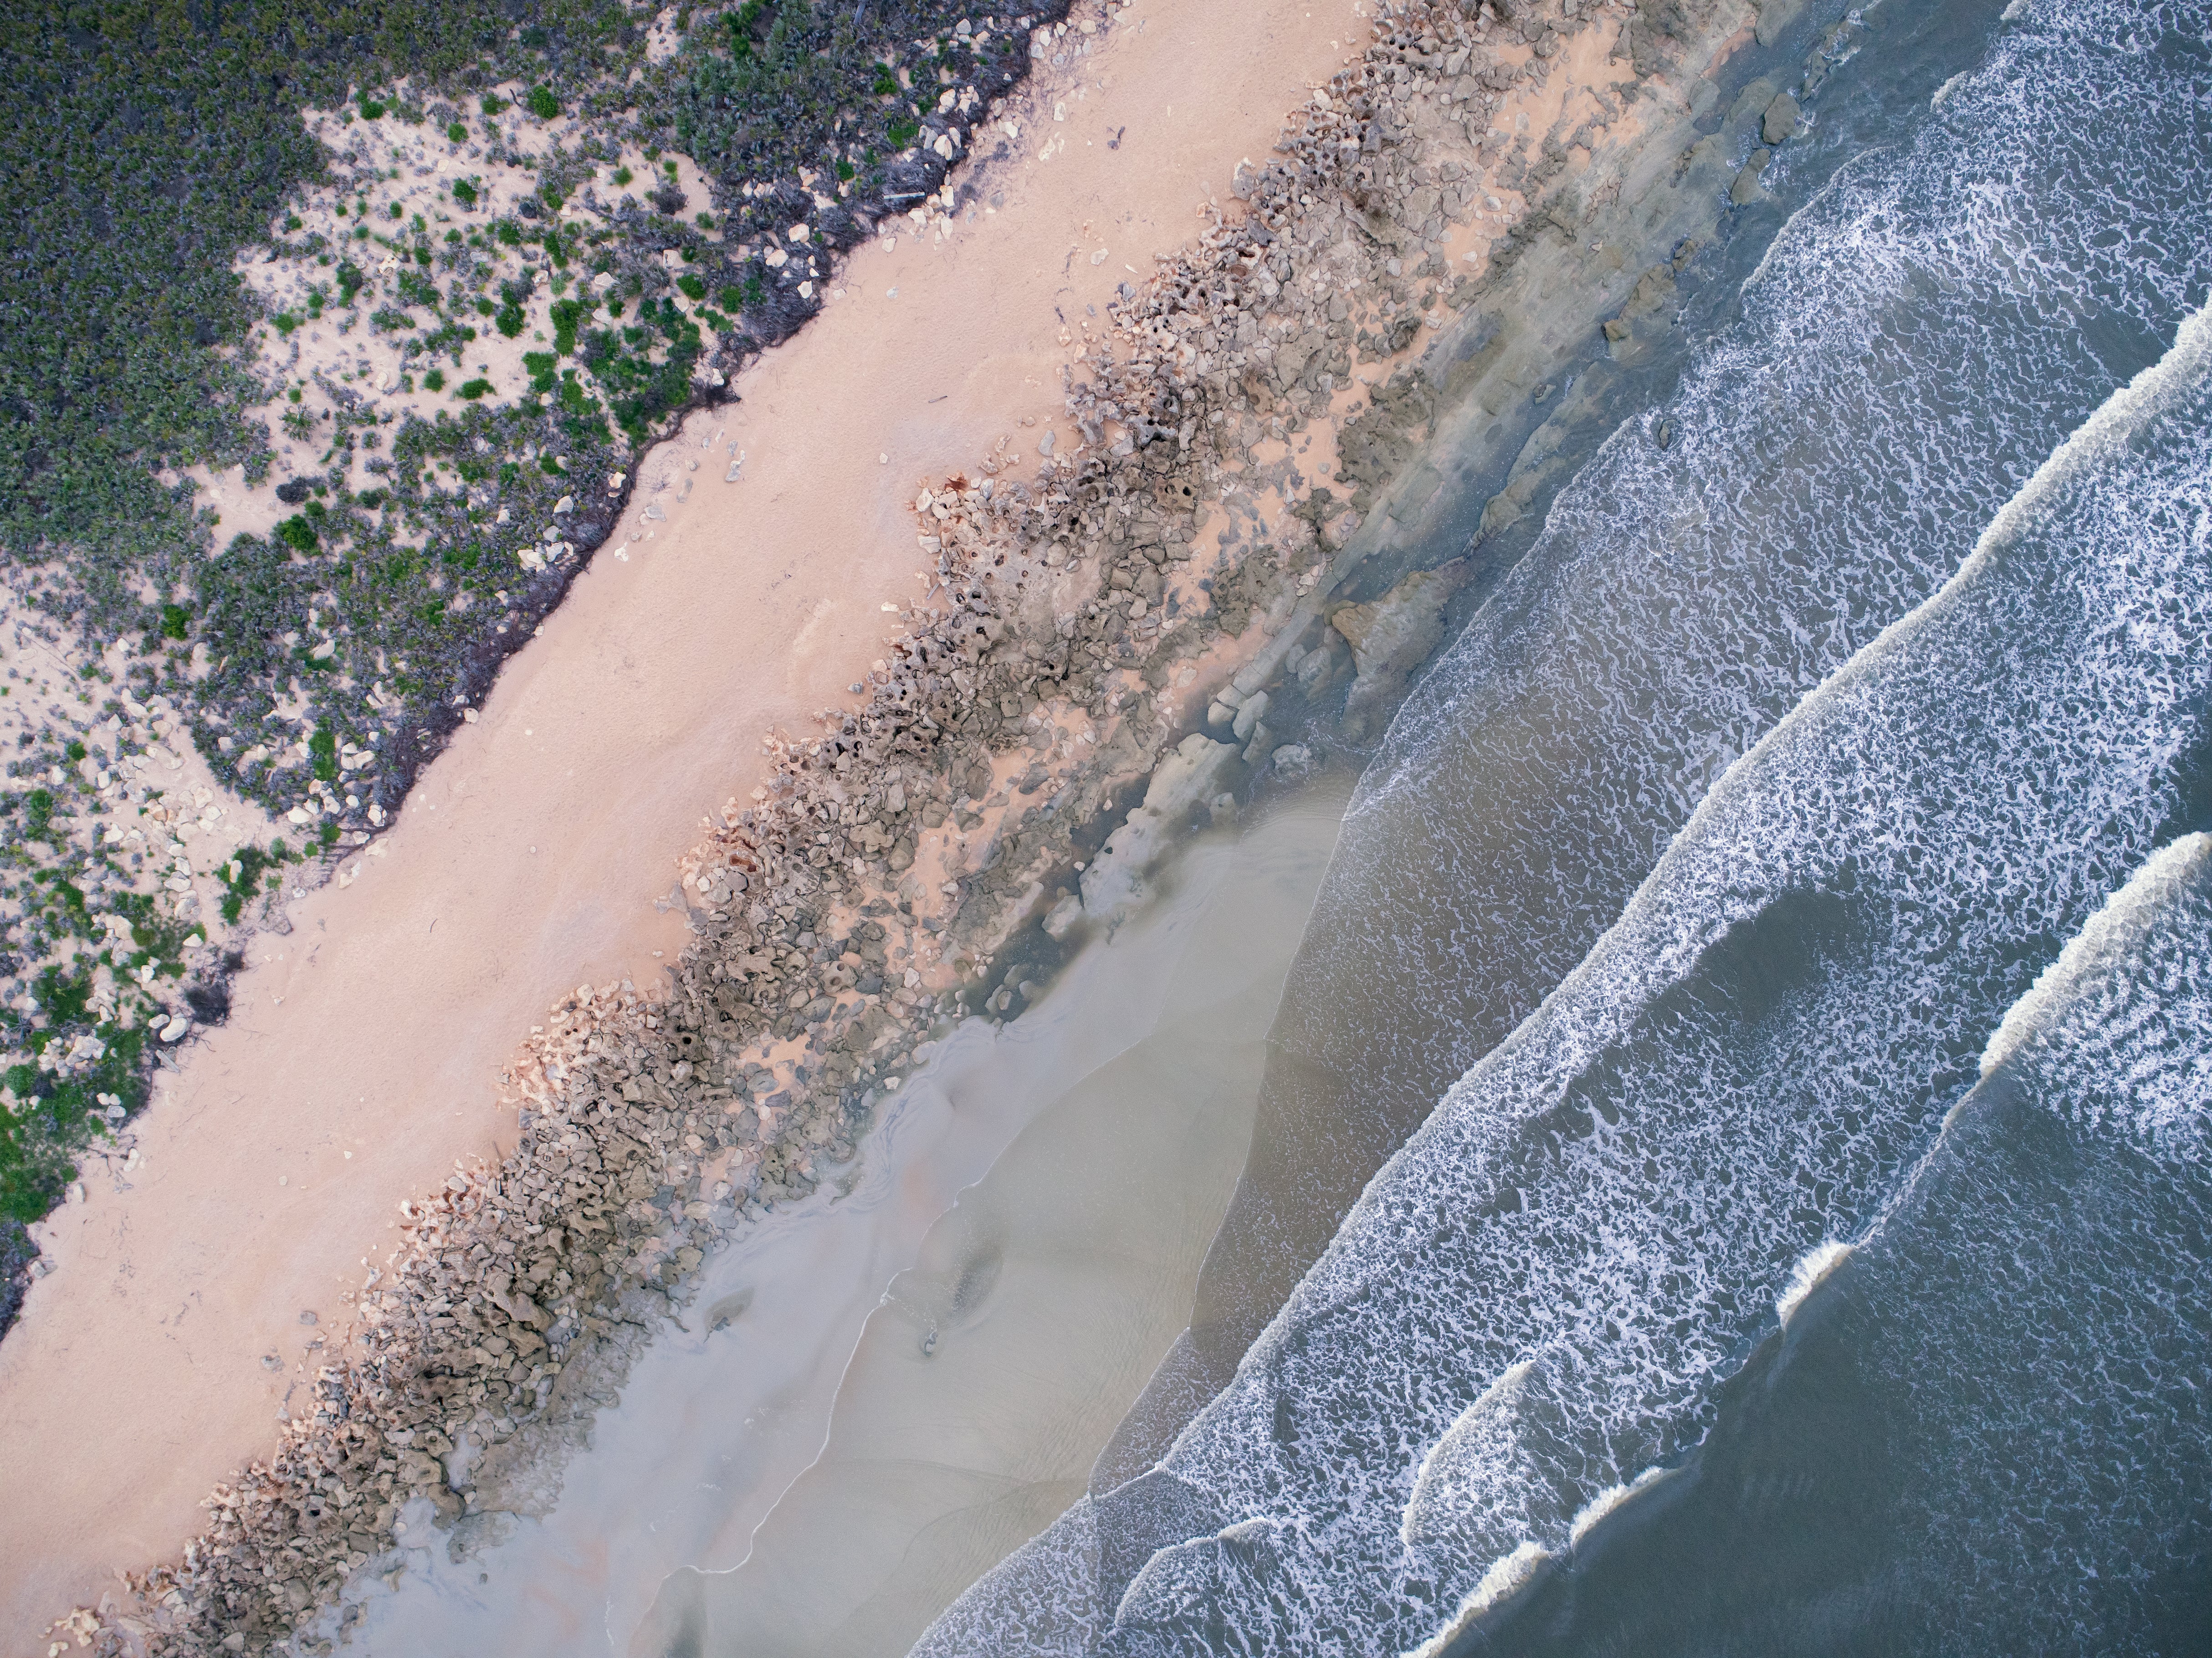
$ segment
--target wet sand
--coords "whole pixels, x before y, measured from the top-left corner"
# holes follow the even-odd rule
[[[1242,1169],[1269,1023],[1341,817],[1349,777],[1324,777],[1237,834],[1208,834],[1176,858],[1146,912],[1080,953],[1036,1008],[999,1030],[971,1021],[945,1042],[863,1145],[852,1192],[832,1205],[817,1197],[769,1218],[708,1265],[682,1326],[659,1335],[560,1477],[561,1496],[497,1544],[456,1564],[426,1524],[395,1594],[368,1583],[349,1639],[368,1653],[722,1650],[751,1654],[901,1650],[957,1593],[1080,1493],[1096,1453],[1188,1315],[1199,1263]]]
[[[1061,409],[1062,325],[1188,237],[1208,192],[1223,192],[1239,159],[1267,154],[1285,112],[1340,63],[1362,26],[1349,8],[1269,1],[1234,9],[1143,4],[1121,15],[1110,41],[1028,88],[1004,158],[986,163],[984,202],[941,244],[908,231],[854,254],[842,300],[737,383],[741,405],[699,414],[648,462],[647,479],[714,444],[687,501],[647,489],[537,642],[510,662],[481,717],[424,776],[379,853],[347,865],[359,877],[295,903],[289,933],[256,940],[229,1023],[198,1044],[139,1124],[140,1166],[58,1212],[41,1233],[53,1272],[37,1284],[0,1357],[0,1457],[13,1497],[0,1519],[0,1629],[22,1650],[72,1600],[96,1599],[113,1569],[160,1558],[194,1529],[210,1485],[274,1443],[275,1429],[343,1293],[388,1246],[398,1203],[440,1182],[457,1158],[495,1155],[513,1126],[491,1110],[501,1067],[543,1010],[580,981],[650,980],[683,944],[681,913],[654,911],[707,813],[766,775],[757,739],[769,726],[797,726],[860,677],[884,637],[884,606],[920,596],[908,508],[917,480],[968,466],[1003,435],[1033,446]],[[720,482],[727,443],[747,457],[738,483]]]

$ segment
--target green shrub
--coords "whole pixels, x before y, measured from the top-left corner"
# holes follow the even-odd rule
[[[501,335],[510,339],[519,337],[526,323],[525,314],[520,307],[511,303],[498,310],[495,317],[495,325]]]
[[[304,516],[295,515],[279,523],[274,531],[279,539],[301,554],[310,554],[315,551],[319,544],[313,521]]]
[[[234,926],[240,919],[246,902],[260,892],[263,873],[283,861],[283,841],[273,842],[270,853],[253,845],[246,846],[220,872],[227,891],[220,907],[225,922]],[[281,875],[273,875],[269,884],[272,889],[281,884]]]
[[[170,604],[162,606],[161,629],[161,635],[167,639],[181,641],[186,638],[188,616],[185,608],[180,604]]]
[[[687,272],[678,278],[677,286],[688,297],[695,301],[702,301],[707,295],[707,286],[704,281],[696,274]]]
[[[528,94],[526,101],[530,112],[542,120],[550,120],[560,113],[561,106],[549,88],[541,84],[532,88]]]
[[[308,742],[313,774],[317,779],[327,782],[335,781],[337,776],[336,734],[328,726],[319,726]]]
[[[564,299],[555,302],[549,309],[549,316],[554,325],[556,351],[560,355],[570,355],[575,350],[577,324],[586,313],[586,307],[576,299]]]
[[[519,246],[523,239],[520,229],[512,220],[502,219],[494,226],[494,234],[497,240],[507,246]]]
[[[750,60],[759,45],[759,25],[769,7],[769,0],[744,0],[744,3],[725,15],[725,23],[730,33],[732,54],[740,62]]]
[[[481,100],[480,106],[483,113],[488,117],[496,117],[511,106],[495,94],[486,94]]]
[[[468,380],[457,388],[456,395],[464,399],[473,401],[481,398],[494,390],[493,383],[487,379],[477,378]]]
[[[360,95],[358,105],[362,116],[364,119],[372,121],[380,118],[386,112],[386,106],[374,100],[365,92]]]
[[[279,313],[271,320],[280,334],[287,337],[300,325],[300,319],[289,313]]]
[[[338,264],[336,273],[342,303],[350,305],[365,282],[364,274],[349,260]]]
[[[892,118],[886,127],[886,136],[890,147],[896,150],[902,150],[908,147],[920,133],[920,126],[917,121],[902,116]]]
[[[454,180],[450,191],[454,198],[468,208],[473,209],[478,199],[478,192],[475,185],[467,179]]]
[[[424,375],[423,383],[426,389],[434,392],[442,390],[445,384],[445,377],[441,368],[433,367]]]
[[[627,167],[622,167],[617,168],[611,176],[611,181],[617,186],[626,186],[633,182],[634,175]]]
[[[720,290],[719,298],[720,304],[727,309],[734,311],[741,308],[744,301],[744,291],[735,285],[726,285]]]
[[[465,125],[457,120],[449,125],[447,130],[447,135],[450,142],[458,144],[465,143],[469,136],[469,131]]]

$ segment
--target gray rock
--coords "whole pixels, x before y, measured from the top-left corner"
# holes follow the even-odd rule
[[[1776,97],[1765,112],[1762,120],[1762,135],[1766,145],[1778,145],[1794,135],[1799,125],[1800,110],[1797,102],[1790,94],[1785,91]]]
[[[1729,199],[1734,205],[1741,206],[1763,198],[1765,193],[1760,185],[1760,176],[1771,159],[1772,151],[1761,149],[1754,151],[1735,178],[1729,191]]]
[[[1805,0],[1765,0],[1759,7],[1754,35],[1760,46],[1772,46],[1804,9]]]
[[[1350,647],[1358,671],[1346,702],[1346,726],[1361,730],[1370,712],[1393,703],[1413,671],[1429,657],[1443,636],[1443,606],[1473,574],[1467,560],[1462,558],[1431,571],[1414,572],[1375,602],[1340,605],[1331,616],[1331,624]]]
[[[1057,940],[1066,938],[1082,917],[1084,911],[1083,901],[1079,896],[1071,894],[1060,900],[1047,914],[1042,922],[1043,928],[1048,936]]]
[[[1210,802],[1218,793],[1224,774],[1238,756],[1237,747],[1194,732],[1161,759],[1154,772],[1143,802],[1108,839],[1081,876],[1082,910],[1094,920],[1110,924],[1133,912],[1148,895],[1142,877],[1164,852],[1173,833],[1185,826],[1194,807]]]

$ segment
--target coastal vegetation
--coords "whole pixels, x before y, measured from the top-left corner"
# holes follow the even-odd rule
[[[8,758],[6,859],[26,875],[1,950],[0,1331],[14,1315],[30,1252],[22,1229],[62,1196],[76,1153],[143,1102],[155,1052],[145,1020],[226,1006],[220,981],[238,961],[210,934],[253,917],[259,889],[245,875],[203,896],[143,853],[118,862],[108,836],[151,828],[164,797],[119,766],[81,768],[69,745],[155,702],[223,791],[276,818],[308,850],[350,847],[371,835],[609,531],[642,445],[818,308],[836,253],[936,191],[982,112],[1028,68],[1027,26],[1065,11],[1061,0],[1002,18],[931,0],[838,7],[781,0],[643,12],[617,1],[131,0],[96,8],[44,3],[18,11],[0,51],[0,82],[27,116],[0,136],[0,567],[21,611],[83,678]],[[390,386],[285,365],[326,332],[397,351]],[[240,489],[271,491],[289,511],[258,534],[226,525],[194,480],[235,471]],[[468,161],[431,203],[397,199],[395,155],[441,143]],[[520,384],[478,367],[493,338],[534,345]],[[273,305],[246,275],[262,266],[296,275],[296,296]],[[154,974],[110,999],[76,989],[86,973]],[[298,857],[243,846],[231,863]],[[686,196],[681,157],[704,184],[705,200]]]

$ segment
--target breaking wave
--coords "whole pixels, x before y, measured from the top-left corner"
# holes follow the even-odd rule
[[[2153,7],[2040,7],[1931,113],[1912,144],[1849,168],[1779,238],[1729,331],[1686,378],[1667,448],[1625,428],[1560,500],[1539,544],[1401,715],[1357,810],[1283,1020],[1303,1069],[1342,1093],[1443,1102],[1377,1176],[1226,1387],[1150,1474],[1079,1505],[951,1610],[917,1651],[1404,1653],[1525,1592],[1651,1469],[1681,1460],[1715,1424],[1718,1389],[1762,1339],[1861,1269],[1859,1240],[1911,1180],[2010,1007],[2196,803],[2212,666],[2201,644],[2212,616],[2212,327],[2187,313],[2212,270],[2201,121],[2202,20]]]

